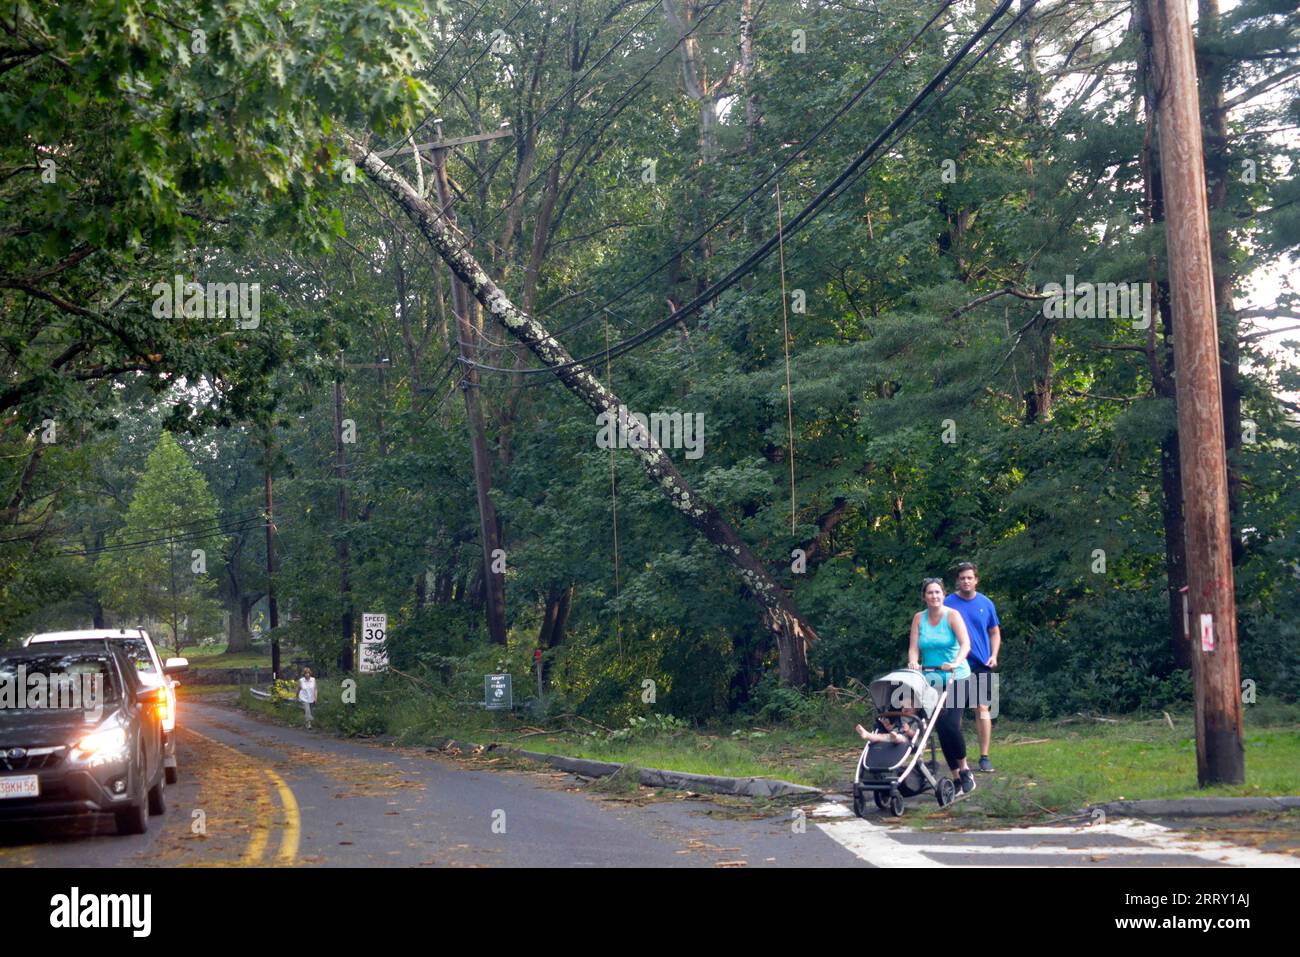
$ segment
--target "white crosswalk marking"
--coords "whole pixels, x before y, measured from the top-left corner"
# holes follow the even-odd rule
[[[857,818],[846,804],[829,801],[813,808],[809,817],[821,831],[867,863],[880,867],[1011,866],[1064,866],[1106,862],[1110,858],[1137,865],[1143,862],[1207,866],[1300,867],[1300,859],[1286,854],[1265,852],[1224,842],[1197,839],[1152,822],[1123,818],[1093,825],[1052,827],[1046,826],[994,830],[929,832]]]
[[[857,818],[849,807],[838,803],[825,803],[815,807],[809,816],[819,829],[864,861],[877,867],[939,867],[943,865],[923,854],[919,848],[898,843],[889,836],[889,829]],[[827,823],[816,819],[828,816],[836,820]]]

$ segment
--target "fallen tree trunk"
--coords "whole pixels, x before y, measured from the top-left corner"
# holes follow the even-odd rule
[[[582,365],[575,365],[567,350],[539,323],[516,306],[482,269],[461,236],[450,231],[434,207],[379,157],[350,136],[346,138],[352,161],[398,204],[437,253],[480,303],[498,317],[504,327],[555,373],[564,385],[595,412],[616,416],[644,470],[686,520],[726,557],[761,608],[764,623],[778,641],[781,684],[802,687],[808,682],[806,644],[818,636],[784,592],[717,509],[694,492],[650,434],[628,415],[621,401]]]

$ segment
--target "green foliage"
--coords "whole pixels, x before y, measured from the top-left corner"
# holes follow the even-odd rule
[[[751,701],[757,720],[785,724],[796,724],[813,713],[814,709],[809,698],[800,690],[781,686],[770,678],[765,678]]]
[[[216,626],[219,607],[214,599],[215,583],[206,566],[206,554],[219,555],[222,535],[209,533],[197,546],[184,538],[191,528],[211,529],[216,523],[216,505],[208,484],[170,434],[165,432],[146,460],[144,471],[132,495],[123,527],[110,538],[109,547],[95,564],[104,603],[125,620],[164,622],[169,629],[172,648],[178,655],[184,645],[210,635]]]
[[[131,487],[163,428],[179,437],[212,491],[212,503],[189,502],[183,520],[260,513],[267,471],[274,477],[281,638],[330,668],[345,648],[344,614],[389,613],[391,662],[433,690],[416,695],[394,675],[376,682],[375,700],[336,718],[353,733],[430,733],[481,700],[483,674],[507,671],[531,716],[647,728],[663,713],[697,726],[736,715],[807,730],[829,720],[825,697],[778,687],[774,641],[738,578],[649,483],[630,453],[595,448],[595,416],[552,380],[482,373],[479,389],[504,548],[509,646],[487,645],[478,510],[446,269],[388,200],[347,176],[337,138],[342,127],[383,148],[412,133],[436,102],[450,137],[490,132],[509,120],[515,135],[446,154],[461,229],[485,268],[579,357],[626,339],[734,268],[777,224],[773,182],[746,196],[780,161],[785,223],[861,150],[946,59],[950,44],[929,33],[807,152],[793,153],[894,54],[929,11],[771,1],[755,28],[752,74],[736,73],[737,18],[718,7],[694,53],[735,99],[701,104],[684,90],[679,38],[659,13],[614,1],[487,2],[481,23],[511,22],[507,44],[485,51],[475,4],[93,1],[19,4],[0,14],[12,47],[0,80],[3,228],[0,232],[0,633],[61,626],[143,606],[171,566],[133,577],[97,549],[130,539],[121,521]],[[703,414],[704,457],[669,452],[687,478],[751,546],[821,637],[810,649],[814,688],[864,682],[903,663],[919,580],[975,559],[1004,622],[1003,714],[1026,717],[1186,705],[1189,685],[1170,654],[1162,456],[1177,421],[1161,370],[1166,346],[1120,316],[1049,316],[1035,297],[1046,283],[1165,280],[1163,225],[1147,221],[1145,144],[1136,32],[1105,3],[1081,2],[1027,20],[1017,43],[983,60],[938,108],[800,231],[774,256],[700,314],[598,372],[634,411]],[[1222,337],[1236,348],[1242,409],[1260,434],[1233,455],[1243,490],[1236,571],[1243,677],[1257,680],[1262,700],[1296,698],[1300,637],[1292,616],[1300,558],[1294,352],[1273,352],[1223,302]],[[1213,214],[1217,265],[1239,290],[1300,248],[1297,172],[1295,84],[1281,83],[1233,114],[1228,141],[1209,156],[1224,193]],[[1221,64],[1236,91],[1292,70],[1298,13],[1285,4],[1248,0],[1224,14],[1220,38],[1201,37],[1202,69]],[[256,330],[152,312],[148,290],[175,274],[262,283],[263,320]],[[237,619],[268,591],[262,529],[209,543],[222,598]],[[485,363],[512,368],[510,332],[483,314],[474,345]],[[335,464],[333,383],[356,436]],[[951,10],[951,32],[969,32],[987,4]],[[548,688],[534,703],[533,648],[541,645]],[[428,186],[429,168],[394,156],[400,174]],[[789,48],[796,21],[811,43],[806,55]],[[48,417],[61,438],[45,448],[36,431]],[[654,182],[641,178],[643,159],[658,159]],[[807,308],[782,309],[782,288]]]
[[[689,725],[669,714],[653,713],[647,716],[637,716],[629,719],[627,726],[607,733],[606,740],[612,742],[630,742],[650,739],[669,738],[680,735],[689,729]]]

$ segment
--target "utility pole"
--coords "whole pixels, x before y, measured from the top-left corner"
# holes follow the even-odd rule
[[[280,649],[276,629],[278,625],[278,614],[274,578],[276,572],[275,533],[273,511],[273,482],[269,459],[270,451],[268,444],[268,459],[265,471],[266,537],[267,565],[267,585],[273,680],[278,678],[280,671]]]
[[[349,521],[349,504],[344,473],[347,466],[343,440],[343,406],[342,377],[344,369],[380,369],[381,396],[384,382],[383,371],[391,365],[387,359],[372,363],[345,363],[341,351],[337,358],[338,369],[334,385],[334,430],[335,452],[334,474],[337,484],[337,513],[340,531]],[[351,671],[353,666],[353,648],[354,612],[351,601],[350,580],[350,553],[346,537],[340,533],[337,549],[340,568],[340,590],[344,603],[339,625],[344,645],[337,662],[342,671]],[[382,399],[378,421],[378,430],[381,455],[386,455],[386,450],[383,436]],[[268,476],[268,509],[270,502],[270,489]]]
[[[473,363],[476,359],[475,332],[469,317],[470,298],[462,282],[452,274],[451,281],[459,353],[465,372],[461,385],[465,401],[471,441],[472,462],[475,479],[483,555],[483,575],[487,621],[490,639],[495,644],[506,645],[504,575],[493,571],[494,555],[500,547],[496,512],[490,497],[491,468],[486,441],[484,419],[479,399],[478,374]],[[442,216],[453,230],[456,222],[446,170],[446,151],[454,141],[442,142],[440,121],[435,121],[439,134],[438,142],[421,146],[431,153]],[[473,139],[487,139],[510,135],[508,130]]]
[[[1245,782],[1232,549],[1216,312],[1194,43],[1185,0],[1151,0],[1156,96],[1173,317],[1177,415],[1186,533],[1187,591],[1192,647],[1199,785]]]
[[[340,572],[340,592],[343,602],[340,625],[343,644],[338,659],[338,667],[345,673],[353,670],[353,611],[351,603],[349,566],[350,558],[348,543],[343,531],[348,521],[348,500],[344,475],[346,460],[342,437],[342,356],[340,352],[339,365],[334,384],[334,429],[335,451],[334,471],[337,487],[337,515],[339,526],[337,550]]]

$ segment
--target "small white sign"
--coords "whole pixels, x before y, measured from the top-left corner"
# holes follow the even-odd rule
[[[1212,614],[1203,614],[1200,616],[1201,646],[1203,652],[1213,652],[1215,649],[1215,643],[1213,625],[1213,618]]]
[[[372,673],[386,670],[388,663],[386,646],[387,628],[387,613],[363,613],[359,666],[362,673]]]

